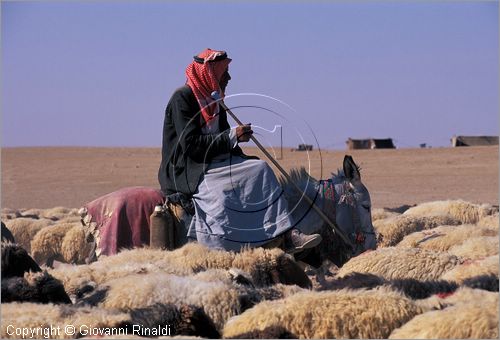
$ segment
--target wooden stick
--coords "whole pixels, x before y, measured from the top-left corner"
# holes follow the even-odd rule
[[[274,158],[260,143],[253,135],[250,135],[250,138],[265,155],[276,167],[287,180],[288,182],[293,184],[293,186],[306,200],[318,214],[343,240],[346,244],[347,243],[354,251],[355,247],[351,240],[334,224],[321,210],[303,191],[290,177],[287,173]],[[229,113],[236,122],[240,126],[244,125],[232,112],[221,99],[219,103],[224,110]]]

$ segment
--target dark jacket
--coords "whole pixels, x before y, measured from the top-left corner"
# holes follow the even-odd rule
[[[216,134],[203,135],[201,129],[202,128],[200,107],[191,89],[186,85],[176,90],[172,96],[166,108],[163,130],[162,159],[158,175],[161,188],[164,194],[169,195],[176,192],[180,192],[189,196],[195,193],[205,171],[211,160],[218,155],[228,153],[246,157],[239,146],[231,148],[229,135],[230,127],[227,121],[227,116],[224,110],[219,111],[219,129],[222,133]]]

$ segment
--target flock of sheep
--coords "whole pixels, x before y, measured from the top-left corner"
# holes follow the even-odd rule
[[[107,330],[126,330],[129,338],[134,325],[150,328],[169,325],[173,335],[218,338],[498,338],[499,242],[498,236],[499,222],[498,207],[474,204],[462,201],[439,201],[420,204],[401,213],[377,208],[372,212],[373,222],[378,236],[379,248],[351,259],[340,268],[328,262],[316,269],[300,263],[278,249],[249,249],[236,253],[208,249],[195,243],[190,243],[179,249],[172,251],[143,248],[127,250],[89,264],[84,263],[87,246],[77,209],[58,208],[43,210],[2,210],[2,219],[17,243],[2,242],[2,273],[1,338],[20,338],[6,328],[14,329],[72,325],[79,329],[84,325]],[[77,332],[71,335],[61,333],[58,337],[104,336]]]

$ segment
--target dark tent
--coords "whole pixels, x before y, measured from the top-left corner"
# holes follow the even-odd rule
[[[376,139],[372,138],[368,139],[353,139],[349,138],[346,142],[347,148],[351,150],[354,149],[386,149],[391,148],[391,149],[395,148],[395,147],[391,138],[381,139]]]
[[[452,145],[453,147],[464,146],[480,146],[499,145],[499,137],[497,136],[454,136],[451,141],[452,141]]]

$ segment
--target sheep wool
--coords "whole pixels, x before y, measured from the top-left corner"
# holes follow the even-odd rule
[[[30,208],[32,209],[20,209],[19,212],[19,217],[25,217],[39,219],[44,210],[45,209]]]
[[[2,221],[0,221],[1,227],[1,242],[6,242],[15,243],[15,241],[14,237],[11,232]]]
[[[498,255],[499,249],[499,241],[498,236],[481,236],[468,239],[460,245],[454,246],[449,249],[449,253],[453,254],[457,256],[463,257],[475,260],[495,255]]]
[[[471,278],[482,275],[494,275],[498,277],[499,273],[499,255],[494,255],[484,259],[478,260],[467,261],[460,265],[444,273],[441,277],[441,279],[461,283],[465,280]]]
[[[474,289],[465,289],[460,289],[449,297],[445,298],[445,304],[450,304],[452,305],[442,310],[430,311],[417,316],[401,327],[395,330],[391,333],[390,338],[397,339],[422,339],[426,338],[443,339],[447,338],[458,339],[472,338],[475,339],[498,339],[498,293],[487,292]]]
[[[85,263],[85,260],[91,250],[91,244],[86,241],[85,233],[82,227],[78,224],[72,228],[68,230],[63,239],[60,248],[60,252],[64,262],[68,263],[81,264]]]
[[[380,248],[374,251],[364,253],[359,256],[353,258],[342,267],[337,274],[338,277],[342,277],[352,272],[369,273],[381,276],[386,279],[398,279],[411,278],[419,280],[435,280],[439,278],[446,272],[452,269],[460,263],[460,259],[453,255],[425,250],[416,248],[399,248],[391,247],[389,248]]]
[[[29,254],[31,251],[31,241],[40,230],[46,227],[54,224],[54,221],[47,219],[18,218],[10,220],[4,221],[7,227],[13,235],[17,243],[20,244]]]
[[[372,222],[378,236],[378,243],[379,247],[385,247],[394,246],[400,242],[405,236],[417,231],[431,229],[441,225],[456,225],[461,224],[460,221],[449,216],[416,216],[403,214],[397,216]]]
[[[94,280],[93,271],[89,265],[64,265],[54,269],[49,268],[48,271],[52,276],[56,278],[62,282],[66,291],[71,298],[74,299],[80,295],[80,290],[89,285],[96,286],[97,284]]]
[[[54,260],[61,261],[65,261],[61,253],[61,248],[64,237],[69,230],[78,225],[71,223],[57,223],[57,224],[41,229],[35,236],[31,242],[31,252],[34,259],[37,263],[50,265],[51,267]]]
[[[210,249],[199,244],[191,243],[173,251],[167,251],[145,248],[141,248],[124,251],[110,257],[101,257],[99,261],[87,266],[81,266],[72,269],[71,274],[63,270],[52,270],[51,274],[58,278],[66,284],[71,281],[73,288],[78,286],[77,282],[92,281],[99,284],[133,273],[143,273],[162,272],[184,276],[211,269],[222,269],[227,270],[231,268],[239,269],[249,274],[254,285],[263,286],[276,283],[296,284],[302,287],[310,287],[310,281],[304,272],[291,256],[278,249],[247,249],[237,254],[236,253]],[[78,274],[79,269],[83,271],[82,275]]]
[[[439,215],[447,215],[459,220],[461,223],[470,224],[476,224],[482,217],[493,214],[499,210],[491,205],[485,204],[481,205],[475,204],[461,200],[447,200],[445,201],[438,201],[422,203],[405,211],[404,215],[422,216]]]
[[[40,216],[44,218],[55,220],[62,220],[70,218],[75,218],[76,216],[79,220],[81,218],[80,217],[78,213],[78,209],[74,208],[60,207],[56,207],[52,208],[46,209],[40,212]]]
[[[172,304],[157,304],[145,308],[135,309],[130,312],[131,320],[127,326],[132,335],[134,332],[134,325],[138,325],[142,328],[153,329],[159,326],[164,326],[168,325],[170,332],[170,336],[189,335],[197,335],[208,338],[220,338],[220,334],[215,328],[212,322],[203,311],[201,308],[189,305],[182,305],[178,307]],[[146,332],[144,335],[148,335]]]
[[[375,208],[377,209],[373,209],[371,213],[372,221],[373,222],[374,221],[381,220],[400,215],[399,213],[386,210],[387,209],[379,208]]]
[[[258,286],[265,286],[277,283],[281,283],[294,285],[295,284],[303,288],[309,288],[313,285],[304,271],[294,259],[292,256],[285,253],[280,249],[276,248],[272,249],[257,248],[253,248],[237,253],[232,263],[232,267],[240,269],[248,273],[252,276],[254,283]]]
[[[499,298],[499,292],[493,292],[480,289],[474,289],[466,287],[461,287],[452,294],[448,296],[442,297],[436,296],[443,303],[447,305],[467,304],[475,302],[490,302],[494,304],[498,304]]]
[[[5,242],[1,242],[1,275],[2,279],[10,277],[23,277],[25,272],[40,272],[41,268],[40,267],[19,244],[15,243]]]
[[[21,216],[21,214],[18,210],[9,208],[2,208],[1,210],[0,217],[1,221],[4,221],[13,219],[17,218]]]
[[[498,231],[488,227],[479,227],[475,225],[465,224],[466,225],[450,226],[441,226],[428,230],[413,233],[407,236],[395,246],[408,248],[415,247],[429,250],[440,251],[446,251],[455,246],[460,245],[471,238],[481,236],[498,236]]]
[[[71,303],[71,301],[60,281],[54,278],[45,271],[43,272],[29,272],[25,273],[24,277],[14,277],[2,279],[1,284],[1,295],[2,303],[7,302],[12,302],[17,301],[21,302],[58,303]]]
[[[237,338],[244,334],[279,327],[300,338],[386,338],[392,330],[399,327],[423,311],[413,301],[395,292],[385,289],[369,290],[355,291],[343,290],[332,292],[311,292],[299,293],[282,300],[262,302],[240,315],[230,319],[224,327],[223,336],[227,338]]]
[[[129,314],[121,312],[92,307],[78,307],[48,304],[24,303],[8,303],[2,304],[1,313],[2,321],[0,334],[2,339],[11,338],[20,338],[19,335],[12,334],[12,331],[7,329],[10,324],[15,328],[28,328],[42,332],[50,326],[59,327],[62,331],[66,325],[71,324],[78,330],[83,326],[91,325],[96,328],[114,328],[118,332],[118,327],[130,319]],[[77,332],[72,336],[63,332],[56,334],[51,332],[48,337],[45,337],[43,333],[37,334],[34,338],[75,338],[85,335]]]
[[[227,319],[240,313],[247,308],[253,305],[252,301],[257,301],[258,297],[250,296],[222,282],[210,282],[195,280],[191,277],[183,277],[161,273],[131,275],[107,282],[105,286],[106,292],[104,299],[99,306],[109,309],[129,310],[146,307],[158,303],[188,304],[201,307],[212,320],[218,330],[222,329]],[[135,294],[130,294],[131,290]]]
[[[165,261],[158,261],[152,256],[152,263],[144,259],[145,262],[133,261],[127,262],[128,257],[120,258],[126,261],[109,261],[105,261],[121,254],[120,254],[109,257],[101,257],[100,260],[89,265],[66,265],[53,269],[49,269],[50,274],[62,281],[68,294],[74,299],[78,298],[82,289],[86,289],[89,285],[94,286],[105,283],[112,280],[135,274],[143,274],[159,272],[181,275],[188,275],[193,273],[192,270],[182,267],[178,267]]]
[[[499,217],[499,213],[494,213],[496,214],[488,215],[483,217],[478,221],[477,225],[481,227],[489,227],[498,231],[499,227],[499,223],[500,219]]]

